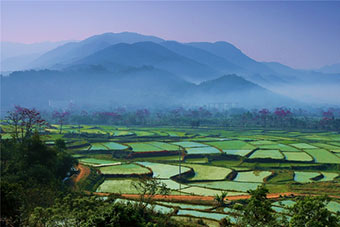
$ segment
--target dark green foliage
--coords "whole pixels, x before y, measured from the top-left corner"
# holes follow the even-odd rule
[[[241,219],[239,224],[242,226],[278,226],[274,211],[271,207],[271,202],[266,197],[268,190],[263,186],[259,186],[256,190],[252,190],[248,191],[251,197],[245,207],[238,206],[234,208],[240,211]]]
[[[327,203],[329,202],[329,198],[325,197],[303,197],[298,199],[296,204],[292,207],[290,211],[292,216],[292,218],[290,222],[290,226],[295,227],[322,227],[326,226],[329,227],[333,227],[340,226],[340,222],[339,218],[332,214],[326,207]]]
[[[86,226],[161,226],[180,226],[179,224],[173,221],[166,215],[157,213],[150,209],[140,205],[139,203],[128,203],[126,204],[118,202],[114,203],[115,197],[110,197],[104,201],[101,197],[70,194],[62,199],[58,199],[53,207],[45,209],[40,207],[36,208],[34,212],[31,216],[29,222],[31,226],[77,226],[81,227]]]
[[[46,146],[40,139],[39,135],[36,133],[31,137],[26,139],[21,142],[14,140],[1,140],[1,208],[1,216],[2,220],[10,221],[14,225],[21,225],[36,206],[41,206],[46,207],[52,205],[56,197],[61,193],[67,191],[66,185],[64,185],[63,180],[67,175],[73,165],[76,164],[76,160],[62,149],[51,148]]]

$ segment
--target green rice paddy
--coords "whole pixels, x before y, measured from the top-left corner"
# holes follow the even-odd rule
[[[207,165],[189,164],[183,164],[186,166],[194,169],[195,174],[194,177],[190,178],[191,181],[208,180],[222,180],[226,178],[232,171],[231,169],[220,167],[211,166]]]
[[[234,180],[234,181],[243,182],[253,182],[262,183],[266,177],[270,176],[273,173],[269,171],[247,171],[245,172],[238,172],[236,177]]]
[[[146,174],[150,172],[150,170],[146,168],[136,164],[120,164],[122,165],[118,165],[101,167],[98,169],[104,174],[119,174],[123,175],[138,174]]]
[[[257,150],[248,158],[253,159],[259,159],[263,158],[276,159],[284,159],[284,157],[279,150]]]
[[[291,161],[304,161],[306,162],[313,161],[313,158],[309,155],[304,152],[282,152],[284,155],[286,160]]]

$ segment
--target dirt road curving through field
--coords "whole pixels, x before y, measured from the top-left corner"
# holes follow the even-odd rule
[[[81,179],[88,177],[90,173],[90,168],[81,164],[77,164],[79,165],[77,167],[80,172],[79,173],[74,180],[74,183],[78,183]]]

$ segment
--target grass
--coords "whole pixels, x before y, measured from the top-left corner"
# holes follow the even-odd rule
[[[286,160],[291,161],[304,161],[308,162],[309,161],[313,161],[313,158],[309,155],[304,152],[282,152],[284,155]]]
[[[264,179],[272,174],[272,172],[268,171],[247,171],[245,172],[239,172],[234,180],[234,181],[243,182],[253,182],[262,183]]]
[[[279,150],[258,150],[256,151],[248,158],[253,159],[269,158],[272,159],[284,159],[283,155],[281,154]]]
[[[120,164],[122,165],[108,166],[104,167],[100,167],[99,170],[104,174],[121,174],[125,175],[136,174],[146,174],[150,172],[150,170],[146,168],[139,165],[133,164]]]
[[[326,150],[322,149],[305,149],[304,151],[314,157],[315,161],[315,162],[320,163],[329,163],[340,164],[340,158]]]
[[[228,168],[218,167],[206,165],[188,164],[183,164],[186,166],[194,169],[195,173],[195,176],[189,179],[193,181],[206,180],[221,180],[226,178],[232,171],[232,170]]]

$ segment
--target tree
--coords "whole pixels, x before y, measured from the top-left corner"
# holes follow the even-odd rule
[[[62,132],[62,128],[65,122],[69,116],[70,114],[70,112],[66,111],[61,112],[57,111],[54,111],[53,114],[53,118],[56,118],[58,123],[59,123],[60,127],[60,133],[59,131],[60,135]]]
[[[144,177],[137,180],[139,181],[134,181],[132,182],[132,186],[139,192],[141,204],[144,204],[145,207],[148,204],[152,204],[153,198],[156,194],[164,195],[168,195],[170,191],[170,189],[166,187],[166,184],[162,182],[157,180],[156,178],[148,177]]]
[[[326,206],[330,200],[326,197],[304,197],[298,199],[295,205],[291,208],[290,212],[292,216],[292,218],[290,222],[290,226],[299,227],[322,227],[326,226],[329,227],[333,227],[340,226],[340,220],[329,211]]]
[[[218,205],[222,207],[225,206],[225,202],[224,201],[227,195],[227,192],[223,191],[219,196],[218,194],[214,196],[216,197],[214,198]]]
[[[240,206],[234,207],[241,212],[241,216],[240,225],[243,226],[250,226],[254,227],[259,226],[279,226],[276,220],[275,213],[271,206],[271,202],[267,198],[268,189],[264,188],[266,187],[262,185],[255,190],[249,190],[248,192],[251,196],[247,204],[244,208]]]
[[[13,137],[17,140],[19,140],[19,132],[21,135],[21,140],[28,138],[33,135],[33,131],[34,129],[39,130],[41,127],[46,126],[46,122],[41,116],[40,112],[33,108],[33,109],[26,108],[18,106],[15,106],[14,110],[13,111],[9,111],[7,116],[6,117],[7,123],[13,127],[14,128]]]

